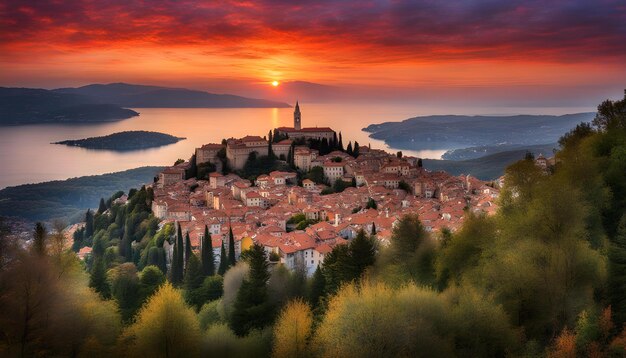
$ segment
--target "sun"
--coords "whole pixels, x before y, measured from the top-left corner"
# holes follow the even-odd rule
[[[273,80],[272,84],[271,82],[272,86],[276,87],[280,84],[279,82],[275,80],[274,82]]]

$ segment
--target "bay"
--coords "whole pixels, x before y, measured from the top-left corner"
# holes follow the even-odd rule
[[[209,142],[219,142],[224,138],[252,135],[266,136],[271,128],[293,125],[293,110],[289,108],[254,108],[232,109],[174,108],[134,108],[141,116],[121,121],[95,124],[47,124],[0,127],[0,188],[22,184],[64,179],[81,176],[109,173],[144,166],[158,166],[171,165],[179,158],[188,159],[197,147]],[[563,108],[449,107],[435,107],[409,103],[301,103],[302,121],[304,127],[329,127],[342,132],[344,144],[357,140],[359,144],[392,151],[398,150],[388,147],[383,141],[371,139],[362,129],[370,124],[391,121],[399,121],[416,116],[439,114],[464,114],[469,115],[560,114],[590,111],[594,108]],[[122,153],[51,144],[58,141],[106,135],[128,130],[142,130],[162,132],[187,139],[174,144],[157,148]],[[427,158],[438,159],[446,150],[439,149],[412,151],[403,150],[404,154]]]

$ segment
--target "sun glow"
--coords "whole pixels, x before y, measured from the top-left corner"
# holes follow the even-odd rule
[[[270,84],[272,84],[272,86],[276,87],[280,84],[279,83],[278,81],[274,81]]]

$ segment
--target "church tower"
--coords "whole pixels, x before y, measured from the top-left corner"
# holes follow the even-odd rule
[[[301,130],[301,114],[298,102],[297,100],[294,112],[294,129],[297,130]]]

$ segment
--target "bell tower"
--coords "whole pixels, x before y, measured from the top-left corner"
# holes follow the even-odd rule
[[[297,130],[301,130],[301,114],[298,101],[297,100],[294,112],[294,129]]]

